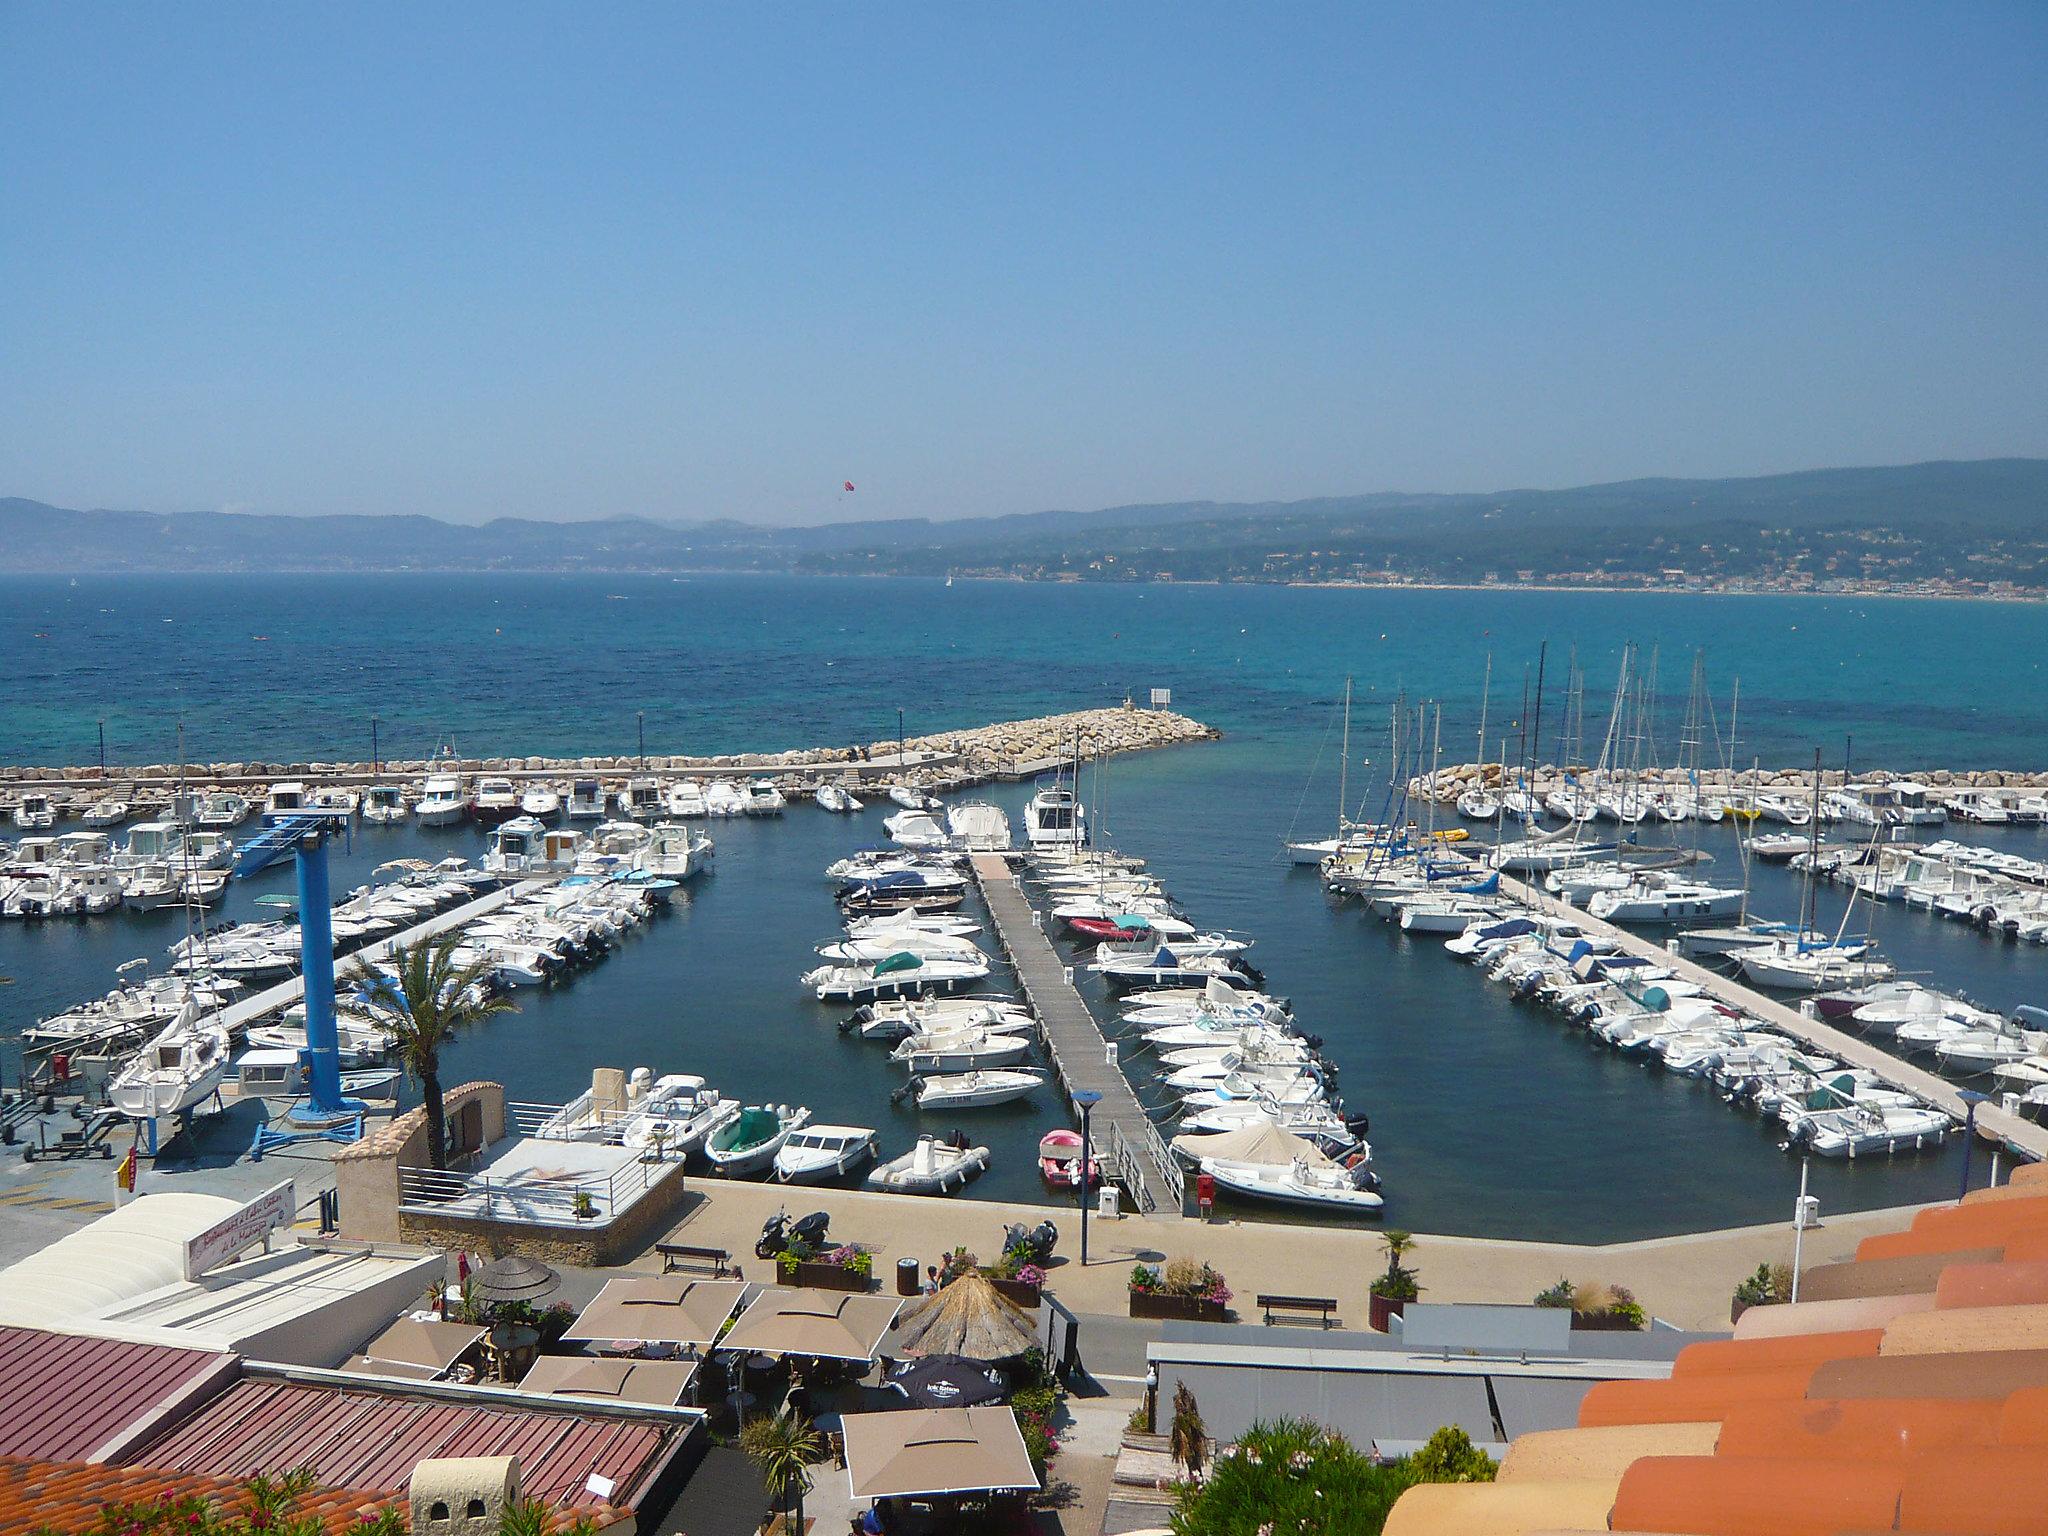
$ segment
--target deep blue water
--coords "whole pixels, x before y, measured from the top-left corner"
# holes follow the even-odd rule
[[[1725,730],[1731,679],[1741,676],[1740,754],[1791,765],[1850,749],[1858,766],[2048,766],[2048,608],[1976,604],[1524,593],[1410,592],[726,578],[301,577],[0,581],[0,759],[93,761],[101,717],[116,761],[171,759],[180,719],[193,760],[366,757],[374,712],[387,756],[417,756],[449,738],[465,753],[631,753],[642,709],[650,752],[766,749],[890,736],[900,706],[916,732],[1175,691],[1175,705],[1225,730],[1225,741],[1122,759],[1084,786],[1123,848],[1147,856],[1199,919],[1257,935],[1256,958],[1341,1065],[1350,1107],[1368,1109],[1395,1221],[1423,1231],[1614,1240],[1684,1227],[1782,1219],[1798,1178],[1769,1131],[1698,1085],[1636,1067],[1504,996],[1439,951],[1325,897],[1273,853],[1289,828],[1320,833],[1334,812],[1336,702],[1347,672],[1357,676],[1354,758],[1384,759],[1385,706],[1397,690],[1444,699],[1446,756],[1469,755],[1485,656],[1494,655],[1493,730],[1519,708],[1523,667],[1550,641],[1546,739],[1552,739],[1564,655],[1576,645],[1598,718],[1624,642],[1661,645],[1665,694],[1683,693],[1693,645],[1704,646]],[[612,957],[460,1047],[451,1070],[502,1077],[522,1099],[566,1098],[598,1064],[704,1071],[732,1093],[807,1102],[823,1117],[879,1126],[889,1151],[907,1144],[916,1120],[885,1098],[900,1080],[877,1049],[843,1041],[794,980],[836,922],[822,865],[879,833],[879,809],[852,821],[795,806],[781,821],[713,823],[719,866],[674,914]],[[0,923],[0,1028],[104,990],[114,964],[171,942],[177,919],[128,916],[40,928]],[[2048,950],[2002,946],[1919,913],[1884,910],[1877,935],[1899,963],[1996,1006],[2043,999]],[[1826,1210],[1936,1198],[1955,1187],[1954,1152],[1814,1171]],[[982,1195],[1034,1194],[1030,1147],[1057,1112],[1050,1101],[963,1118],[998,1154]],[[420,832],[359,830],[336,885],[421,842]],[[1761,873],[1758,907],[1791,917],[1798,894],[1782,873]],[[283,869],[232,896],[236,909],[291,878]],[[1998,838],[2040,854],[2048,835],[2026,829]],[[1669,701],[1659,737],[1675,746],[1681,699]],[[424,835],[476,853],[478,832]],[[988,795],[1015,808],[1029,791],[1005,786]]]

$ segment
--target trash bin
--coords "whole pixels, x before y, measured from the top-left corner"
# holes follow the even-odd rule
[[[914,1296],[919,1294],[921,1288],[919,1264],[915,1258],[901,1258],[896,1263],[896,1293],[900,1296]]]

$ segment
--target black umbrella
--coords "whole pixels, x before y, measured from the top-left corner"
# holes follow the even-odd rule
[[[1001,1372],[989,1363],[956,1355],[942,1355],[904,1360],[886,1372],[883,1384],[904,1394],[915,1408],[968,1407],[1005,1401],[1010,1392]]]
[[[552,1293],[560,1283],[560,1275],[544,1263],[524,1256],[511,1255],[496,1260],[478,1270],[471,1278],[474,1294],[482,1299],[500,1302],[531,1301]]]

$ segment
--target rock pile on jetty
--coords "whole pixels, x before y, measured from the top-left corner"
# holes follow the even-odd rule
[[[2048,772],[1934,770],[1907,772],[1882,769],[1858,770],[1847,778],[1840,769],[1822,770],[1823,788],[1840,788],[1845,782],[1872,783],[1908,781],[1939,789],[1996,788],[2040,789],[2048,786]],[[1813,780],[1812,770],[1745,769],[1731,773],[1721,769],[1701,769],[1698,782],[1703,790],[1755,790],[1767,792],[1811,793]],[[1470,789],[1481,787],[1498,788],[1517,779],[1516,765],[1509,764],[1504,777],[1500,763],[1464,764],[1440,768],[1435,776],[1435,799],[1449,805]],[[1546,763],[1531,770],[1530,785],[1539,797],[1564,788],[1569,775],[1582,779],[1595,773],[1591,765],[1559,765]],[[1680,769],[1653,767],[1639,771],[1644,784],[1689,784],[1690,774]],[[1408,789],[1411,798],[1428,799],[1432,776],[1423,773],[1410,779]]]
[[[1191,717],[1129,704],[914,736],[902,743],[907,771],[899,766],[897,739],[749,755],[682,756],[496,757],[439,761],[387,760],[380,766],[383,781],[409,781],[432,769],[474,775],[595,775],[618,779],[635,774],[740,773],[786,778],[794,785],[851,772],[893,778],[901,775],[933,788],[949,788],[1046,770],[1080,752],[1082,760],[1215,738],[1221,734]],[[104,781],[97,766],[0,768],[0,782],[17,788],[78,786],[96,791],[107,782],[166,789],[181,778],[192,787],[261,785],[280,780],[361,785],[377,777],[370,763],[251,761],[197,765],[155,764],[110,769]]]

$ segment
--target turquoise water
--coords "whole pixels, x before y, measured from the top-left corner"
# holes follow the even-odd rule
[[[865,740],[893,734],[899,706],[913,731],[941,729],[1174,689],[1176,706],[1227,731],[1225,741],[1120,759],[1087,790],[1124,848],[1148,857],[1200,921],[1257,935],[1255,958],[1340,1065],[1349,1107],[1368,1111],[1395,1222],[1424,1231],[1599,1240],[1784,1217],[1799,1176],[1767,1127],[1722,1105],[1710,1088],[1636,1067],[1505,996],[1425,942],[1325,900],[1314,879],[1274,857],[1288,830],[1320,834],[1334,812],[1337,700],[1347,671],[1357,676],[1356,757],[1383,756],[1385,704],[1398,689],[1445,699],[1447,757],[1472,741],[1484,657],[1494,654],[1496,727],[1543,638],[1551,643],[1550,737],[1563,654],[1577,644],[1598,717],[1623,643],[1661,644],[1666,692],[1683,692],[1693,644],[1704,645],[1725,724],[1730,679],[1742,677],[1741,749],[1787,765],[1852,748],[1858,764],[2048,767],[2040,657],[2048,657],[2048,608],[1972,604],[1524,593],[1408,592],[729,578],[298,577],[0,582],[0,758],[92,761],[101,717],[116,760],[171,758],[180,718],[194,760],[366,757],[373,712],[388,756],[418,755],[449,738],[465,753],[632,753],[641,709],[650,752],[714,752]],[[450,1071],[498,1076],[522,1099],[567,1098],[598,1064],[703,1071],[731,1093],[809,1103],[822,1118],[880,1126],[885,1153],[903,1149],[920,1125],[886,1096],[901,1080],[877,1049],[844,1041],[795,980],[835,924],[823,864],[880,834],[880,810],[848,820],[796,806],[780,821],[713,823],[719,866],[673,915],[564,987],[521,994],[523,1010],[458,1048]],[[0,925],[0,1029],[105,989],[114,964],[171,942],[176,919],[126,916],[73,925]],[[1877,935],[1900,964],[2001,1007],[2044,998],[2048,951],[2000,945],[1918,913],[1884,911]],[[1955,1188],[1957,1150],[1814,1172],[1825,1210],[1938,1198]],[[1057,1109],[1046,1101],[960,1119],[997,1153],[982,1196],[1036,1196],[1030,1149]],[[481,852],[481,833],[359,830],[336,886],[420,845]],[[1797,890],[1768,870],[1757,881],[1760,909],[1791,917]],[[232,896],[238,909],[291,876],[282,869]],[[2039,855],[2048,835],[2029,828],[1995,838]],[[987,796],[1015,808],[1029,790],[1006,785]],[[1674,700],[1662,732],[1674,745],[1683,700]]]

